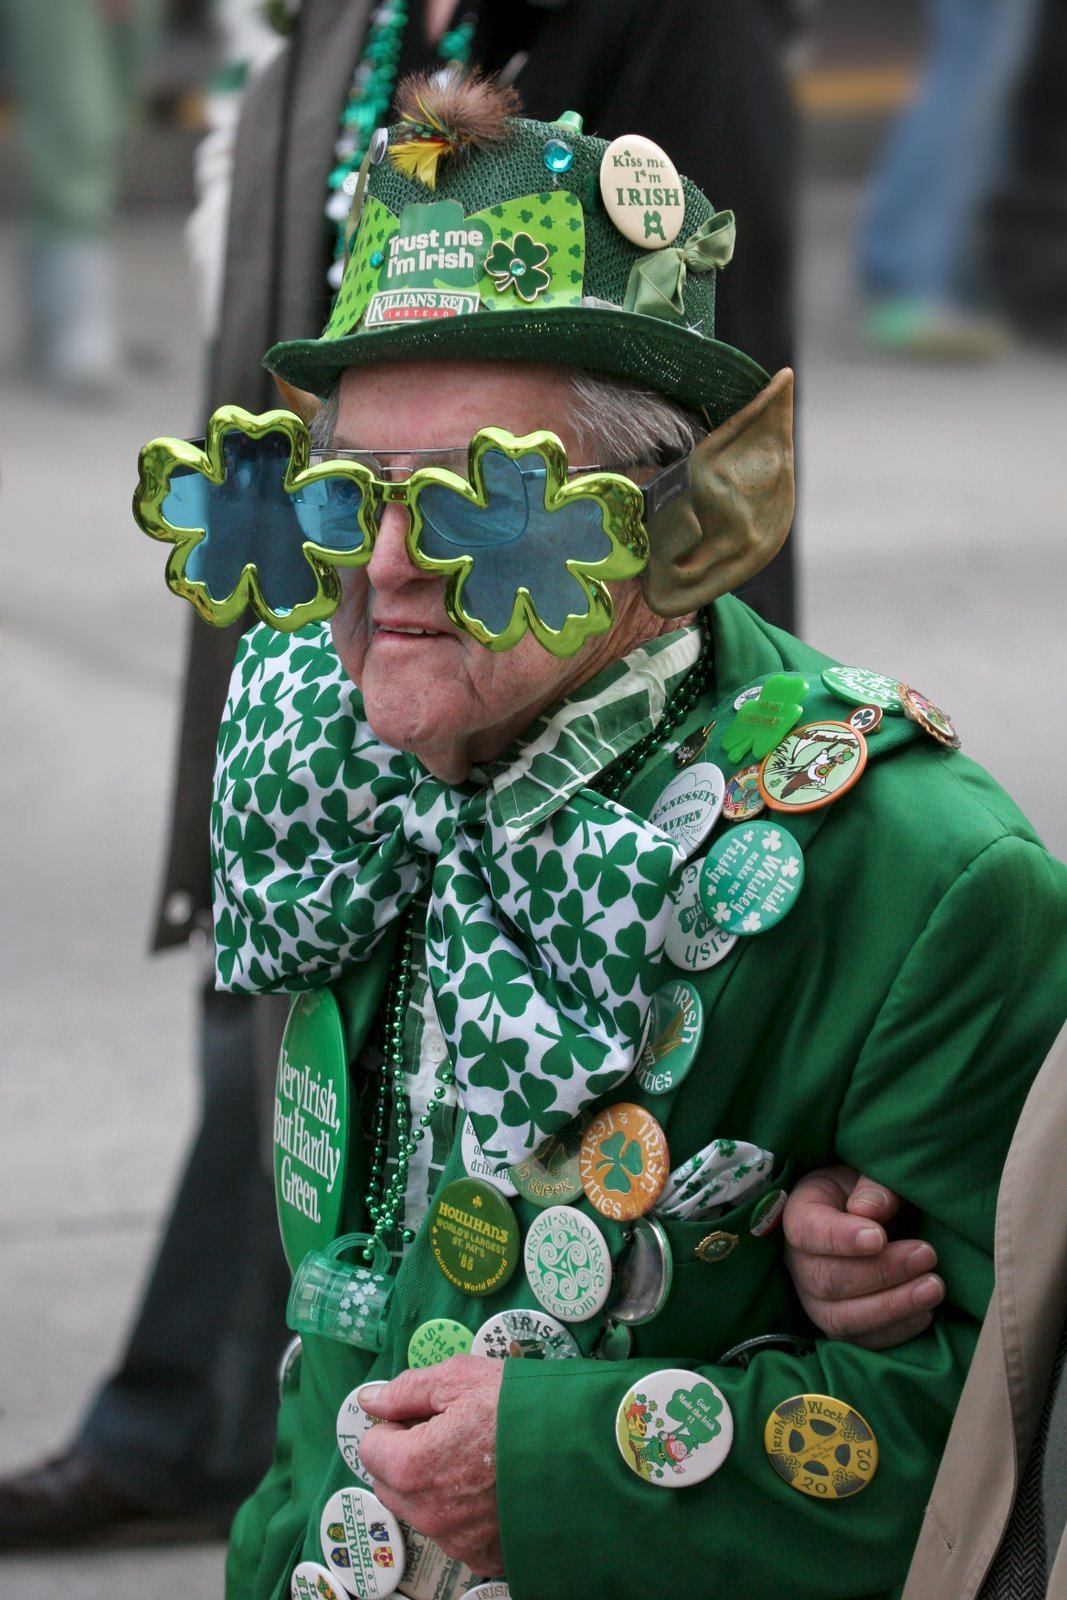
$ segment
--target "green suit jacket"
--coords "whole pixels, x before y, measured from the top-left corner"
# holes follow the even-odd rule
[[[637,1600],[669,1588],[690,1597],[736,1594],[747,1600],[890,1596],[899,1590],[992,1286],[992,1236],[998,1180],[1019,1108],[1067,1009],[1067,869],[1051,858],[1018,810],[985,772],[899,718],[886,718],[870,740],[870,764],[857,785],[832,806],[784,820],[805,852],[806,878],[794,909],[773,931],[744,940],[714,969],[693,975],[707,1014],[700,1058],[665,1112],[672,1166],[724,1133],[774,1151],[781,1180],[841,1158],[898,1190],[912,1209],[907,1223],[936,1247],[948,1297],[929,1332],[897,1350],[877,1353],[818,1339],[810,1356],[768,1349],[742,1368],[718,1360],[735,1343],[769,1332],[809,1332],[781,1260],[781,1233],[751,1234],[752,1199],[714,1222],[668,1222],[675,1282],[663,1312],[636,1332],[631,1360],[507,1361],[498,1419],[498,1495],[506,1574],[514,1600]],[[387,1345],[379,1357],[307,1336],[298,1376],[282,1406],[274,1465],[235,1523],[228,1570],[229,1600],[282,1600],[296,1560],[321,1558],[317,1527],[326,1497],[352,1480],[335,1444],[335,1414],[358,1382],[402,1370],[409,1333],[428,1316],[452,1316],[474,1328],[503,1306],[535,1303],[519,1273],[498,1295],[476,1302],[451,1286],[435,1267],[423,1229],[403,1261],[394,1293]],[[674,1364],[701,1370],[724,1392],[734,1416],[734,1443],[724,1466],[705,1482],[674,1491],[645,1483],[626,1467],[615,1441],[615,1416],[623,1396],[644,1373]],[[764,1448],[764,1426],[776,1405],[803,1392],[835,1396],[853,1407],[875,1432],[880,1464],[867,1488],[845,1500],[800,1494],[774,1472]],[[739,691],[775,671],[800,671],[810,682],[804,721],[845,714],[819,678],[829,659],[764,624],[729,596],[714,606],[714,684],[677,737],[715,719],[706,757],[733,772],[719,745]],[[386,951],[347,993],[349,1038],[356,1045],[385,985]],[[667,751],[640,772],[625,802],[644,815],[677,770]],[[737,1241],[720,1260],[704,1261],[695,1248],[711,1230]],[[362,1196],[348,1195],[345,1227],[361,1225]],[[513,1202],[524,1229],[537,1211],[521,1198]],[[443,1181],[464,1171],[456,1147]],[[621,1240],[616,1225],[597,1219],[613,1246]],[[587,1349],[596,1329],[579,1329]]]

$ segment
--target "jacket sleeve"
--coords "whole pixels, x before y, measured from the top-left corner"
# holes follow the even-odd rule
[[[756,1355],[746,1371],[712,1364],[698,1368],[725,1394],[735,1422],[732,1448],[721,1469],[705,1482],[675,1489],[646,1484],[626,1466],[614,1439],[618,1405],[639,1378],[670,1361],[507,1363],[498,1421],[498,1493],[507,1578],[514,1600],[634,1600],[662,1590],[701,1595],[728,1590],[754,1600],[873,1596],[901,1584],[992,1286],[992,1237],[997,1184],[1019,1108],[1063,1017],[1067,992],[1067,871],[1034,843],[1001,835],[978,855],[945,893],[909,948],[850,1075],[836,1130],[838,1154],[896,1188],[917,1211],[919,1232],[936,1245],[948,1299],[927,1334],[892,1351],[876,1352],[822,1339],[806,1357],[775,1350]],[[763,1445],[767,1418],[784,1400],[803,1393],[835,1396],[856,1410],[873,1430],[880,1455],[867,1488],[842,1500],[801,1493],[776,1474]],[[832,1077],[832,1032],[828,1027],[828,1082]]]

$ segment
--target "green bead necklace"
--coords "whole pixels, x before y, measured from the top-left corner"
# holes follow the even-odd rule
[[[388,1247],[387,1237],[395,1232],[406,1189],[408,1164],[415,1148],[423,1139],[432,1119],[432,1103],[413,1126],[410,1104],[404,1085],[405,1071],[403,1045],[404,1024],[410,997],[413,941],[410,918],[406,918],[400,933],[389,984],[385,1014],[381,1080],[375,1113],[367,1206],[375,1240]],[[703,691],[711,664],[711,621],[701,613],[702,646],[697,660],[667,700],[660,723],[602,774],[595,787],[608,798],[617,800],[652,753],[688,717]],[[396,1172],[387,1185],[385,1180],[391,1109],[399,1128]],[[433,1104],[440,1104],[455,1081],[454,1068],[445,1068],[433,1095]],[[403,1245],[411,1244],[416,1234],[406,1226],[399,1231]],[[374,1247],[369,1244],[364,1253],[366,1261],[374,1259]]]

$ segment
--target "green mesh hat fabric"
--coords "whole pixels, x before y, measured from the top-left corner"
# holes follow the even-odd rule
[[[435,190],[399,172],[387,158],[372,168],[334,309],[321,338],[280,343],[269,351],[264,364],[292,385],[322,395],[331,392],[344,368],[401,359],[493,359],[564,364],[629,378],[707,412],[715,426],[749,402],[769,379],[758,363],[714,338],[716,269],[687,271],[681,293],[683,314],[671,320],[623,308],[632,267],[649,253],[619,232],[602,201],[599,174],[608,141],[578,134],[570,126],[515,119],[503,146],[441,160]],[[437,244],[481,236],[483,247],[467,253],[458,269],[440,265],[453,256],[430,254],[440,269],[419,272],[418,229],[437,223],[438,232],[420,235]],[[716,213],[707,198],[684,177],[685,214],[681,229],[667,249],[676,253]],[[554,173],[545,162],[546,145],[562,139],[574,155],[568,171]],[[400,219],[404,218],[403,261],[414,276],[392,280]],[[505,277],[508,255],[517,257],[522,278]]]

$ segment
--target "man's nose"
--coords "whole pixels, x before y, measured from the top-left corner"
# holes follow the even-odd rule
[[[397,588],[416,579],[430,577],[412,562],[407,542],[410,518],[407,508],[401,503],[387,502],[382,510],[373,550],[366,571],[373,586],[380,591]]]

